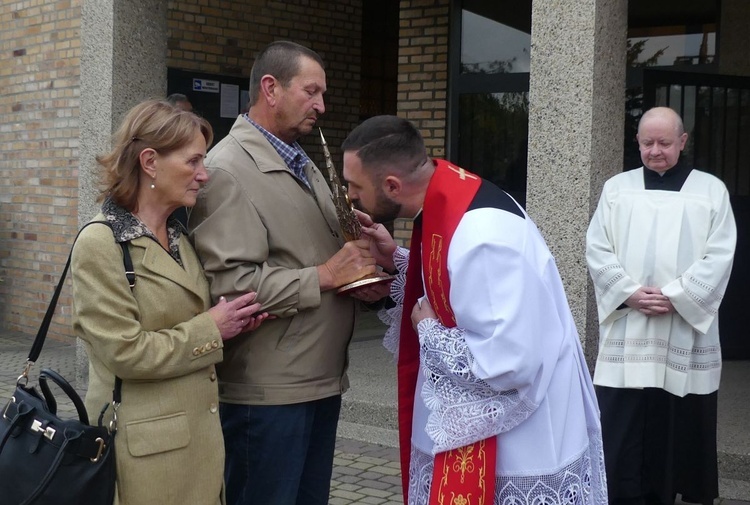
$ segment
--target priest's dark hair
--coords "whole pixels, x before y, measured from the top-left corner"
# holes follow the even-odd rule
[[[347,137],[341,146],[344,152],[355,151],[362,163],[363,167],[367,167],[370,171],[379,172],[387,167],[398,171],[403,175],[407,175],[415,171],[428,159],[424,142],[420,133],[412,123],[405,119],[390,115],[380,115],[368,119],[355,128]]]

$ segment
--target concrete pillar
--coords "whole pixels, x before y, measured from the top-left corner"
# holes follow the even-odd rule
[[[97,202],[99,169],[94,157],[109,150],[111,136],[125,113],[130,107],[147,98],[164,97],[167,89],[167,24],[166,20],[167,0],[83,0],[81,17],[81,83],[79,192],[78,215],[79,226],[90,220],[97,212],[100,206]],[[87,357],[79,340],[77,356],[77,380],[80,388],[87,382]]]
[[[750,44],[750,6],[746,0],[722,0],[720,8],[719,39],[718,49],[719,57],[719,73],[743,76],[750,76],[750,59],[747,55],[747,48]]]
[[[570,305],[591,366],[596,356],[598,336],[595,299],[585,260],[585,234],[604,181],[622,170],[623,149],[627,15],[627,0],[534,0],[532,4],[532,31],[531,52],[527,210],[540,228],[556,258]]]

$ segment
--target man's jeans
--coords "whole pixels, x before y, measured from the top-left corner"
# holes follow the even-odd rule
[[[227,505],[326,505],[328,502],[338,419],[341,406],[341,395],[319,400],[296,404],[272,406],[240,405],[221,403],[220,409],[226,452],[225,475]]]

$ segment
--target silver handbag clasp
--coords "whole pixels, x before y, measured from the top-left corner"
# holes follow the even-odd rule
[[[42,435],[51,441],[56,433],[55,429],[49,426],[43,426],[41,421],[35,418],[31,426],[31,430],[35,432],[42,433]]]

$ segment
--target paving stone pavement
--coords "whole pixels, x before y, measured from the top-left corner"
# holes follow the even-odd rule
[[[338,438],[336,447],[329,505],[367,504],[372,505],[388,505],[403,504],[402,495],[401,477],[398,452],[396,448],[386,447],[342,438]]]
[[[336,446],[329,505],[403,505],[398,450],[395,448],[338,437]],[[17,334],[4,334],[0,331],[0,409],[4,406],[14,390],[17,378],[23,370],[33,337]],[[52,368],[68,379],[83,398],[85,392],[74,382],[76,354],[75,345],[50,339],[46,343],[39,359],[32,369],[28,383],[35,386],[40,369],[47,367]],[[55,392],[58,403],[58,412],[63,418],[75,416],[75,408],[60,390]],[[714,505],[750,505],[750,502],[722,498],[715,500]],[[686,505],[678,499],[675,505]]]
[[[329,505],[402,505],[401,482],[397,449],[338,437],[336,446]],[[0,334],[0,409],[4,406],[14,391],[17,379],[23,370],[34,338],[18,334]],[[48,339],[37,363],[33,366],[30,374],[29,385],[36,385],[39,371],[43,368],[52,368],[65,377],[83,398],[85,391],[74,382],[76,354],[75,345]],[[72,404],[62,392],[53,387],[58,405],[58,414],[65,419],[75,417],[75,410]]]

